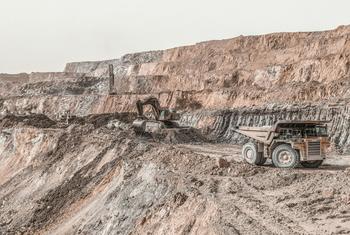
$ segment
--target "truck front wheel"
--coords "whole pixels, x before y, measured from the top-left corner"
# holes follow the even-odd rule
[[[252,142],[247,142],[243,147],[242,152],[243,160],[248,163],[254,165],[263,165],[266,160],[263,156],[263,154],[258,152],[258,148],[256,144]]]
[[[272,161],[275,166],[281,168],[294,168],[299,165],[300,161],[300,157],[298,152],[289,145],[287,144],[281,144],[274,149],[272,155]]]

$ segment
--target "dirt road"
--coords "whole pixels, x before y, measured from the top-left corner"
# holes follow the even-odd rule
[[[211,157],[215,157],[213,158],[220,157],[226,159],[227,161],[242,162],[241,153],[242,148],[240,145],[230,144],[208,144],[205,143],[201,144],[183,144],[179,146],[193,151],[198,154],[205,155]],[[327,157],[323,164],[320,168],[321,171],[334,170],[343,170],[348,167],[350,167],[350,155],[339,155],[335,153],[330,153]],[[267,159],[266,166],[272,166],[271,161]],[[299,170],[313,171],[317,171],[317,169],[301,169]]]
[[[226,192],[222,193],[223,203],[223,208],[229,213],[238,215],[246,220],[241,224],[256,224],[257,231],[248,230],[253,233],[260,233],[265,230],[273,233],[296,234],[346,234],[350,233],[350,212],[346,210],[334,211],[336,203],[342,207],[348,202],[348,196],[342,196],[343,202],[334,203],[339,192],[336,188],[341,185],[329,182],[338,179],[342,182],[346,181],[348,186],[349,180],[341,176],[346,168],[350,166],[350,156],[330,154],[322,166],[318,169],[311,169],[299,168],[291,170],[275,169],[269,160],[263,168],[264,174],[246,178],[244,177],[232,178],[220,177],[216,178],[223,184],[228,184],[233,181],[241,186],[241,191],[235,194],[231,194]],[[182,145],[179,147],[187,149],[199,154],[215,158],[224,158],[232,164],[243,162],[241,156],[241,146],[229,144],[200,144],[196,145]]]

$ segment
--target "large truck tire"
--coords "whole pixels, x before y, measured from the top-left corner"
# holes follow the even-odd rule
[[[323,160],[315,160],[313,161],[305,161],[301,162],[301,165],[306,168],[318,168],[321,164],[322,166]]]
[[[243,160],[248,163],[254,165],[262,165],[265,163],[266,159],[266,158],[263,157],[263,154],[258,152],[258,148],[256,144],[252,142],[248,142],[243,146],[242,153]]]
[[[273,151],[272,156],[272,161],[275,166],[281,168],[294,168],[298,166],[300,162],[300,156],[297,150],[293,149],[290,145],[286,144],[281,144],[276,147]]]

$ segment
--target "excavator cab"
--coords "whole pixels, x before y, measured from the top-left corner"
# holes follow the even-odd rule
[[[175,111],[177,110],[168,109],[170,110],[165,109],[160,111],[159,120],[162,121],[174,120],[178,120],[180,119],[180,115]]]

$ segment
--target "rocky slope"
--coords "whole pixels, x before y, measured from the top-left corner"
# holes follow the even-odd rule
[[[229,155],[225,157],[219,154],[219,158],[206,150],[203,155],[181,145],[166,144],[146,137],[136,137],[130,129],[131,114],[89,116],[73,120],[71,125],[50,120],[44,116],[30,116],[20,119],[14,116],[7,116],[1,120],[0,149],[0,234],[189,234],[345,234],[349,232],[350,190],[349,171],[342,168],[327,165],[317,171],[310,171],[299,169],[289,171],[268,167],[255,167],[236,161],[240,150],[230,148]],[[204,140],[200,139],[201,143],[196,143],[195,148],[199,149]],[[216,156],[224,147],[218,146],[216,150]]]

